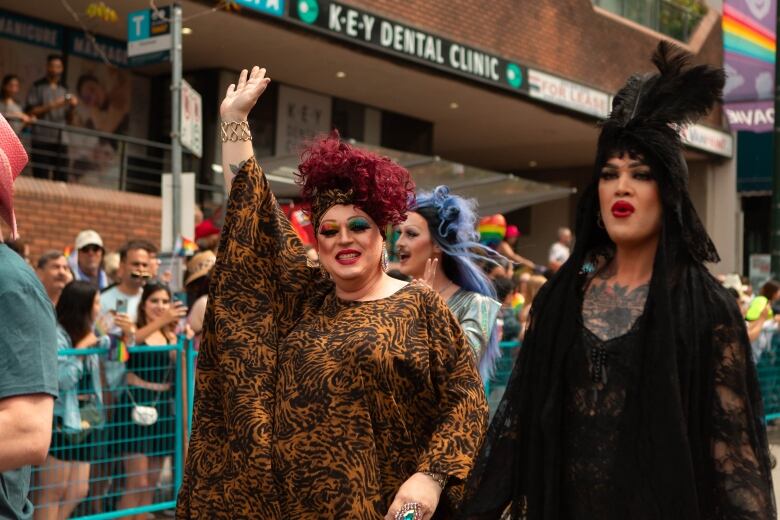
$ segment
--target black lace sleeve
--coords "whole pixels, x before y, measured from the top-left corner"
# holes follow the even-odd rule
[[[776,519],[768,448],[763,420],[763,412],[755,368],[750,355],[750,348],[742,322],[731,319],[731,323],[718,325],[714,330],[713,352],[714,356],[714,389],[711,451],[714,465],[715,479],[716,517],[732,520]]]

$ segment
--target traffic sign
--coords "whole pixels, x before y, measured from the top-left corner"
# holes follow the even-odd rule
[[[131,12],[128,16],[128,54],[131,64],[147,63],[168,60],[172,43],[171,34],[171,9],[169,5],[156,9],[148,9]]]
[[[181,126],[180,134],[181,144],[198,158],[202,157],[202,102],[201,95],[184,80],[182,80],[181,89]]]

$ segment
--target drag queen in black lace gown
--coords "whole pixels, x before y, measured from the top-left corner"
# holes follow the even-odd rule
[[[634,520],[767,519],[776,517],[761,399],[744,324],[735,302],[710,274],[705,264],[720,260],[694,209],[688,191],[688,172],[676,127],[705,114],[719,98],[724,82],[724,72],[705,66],[690,67],[689,55],[663,42],[653,57],[658,73],[632,77],[614,99],[612,114],[602,125],[592,185],[584,192],[578,214],[577,243],[572,257],[536,298],[521,354],[467,487],[467,498],[460,515],[469,519],[493,518]]]

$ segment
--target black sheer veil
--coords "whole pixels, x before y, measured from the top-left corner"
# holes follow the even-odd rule
[[[499,519],[508,508],[510,518],[565,519],[561,495],[562,459],[563,368],[568,351],[579,339],[583,288],[587,277],[582,268],[593,253],[612,244],[604,229],[599,227],[597,182],[600,169],[609,157],[626,152],[641,156],[654,172],[661,193],[664,217],[645,313],[639,333],[641,366],[636,402],[626,406],[626,428],[614,481],[620,483],[614,494],[616,510],[630,511],[632,519],[729,519],[767,519],[776,517],[761,398],[744,323],[734,300],[708,272],[705,263],[720,261],[715,248],[696,213],[688,193],[688,173],[677,128],[705,114],[719,98],[726,77],[721,69],[690,65],[690,55],[663,41],[652,57],[658,73],[632,77],[614,99],[611,116],[602,124],[593,181],[583,194],[578,210],[575,247],[569,260],[538,294],[530,314],[530,323],[520,354],[469,481],[459,516],[465,519]]]

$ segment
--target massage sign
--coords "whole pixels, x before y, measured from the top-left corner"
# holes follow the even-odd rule
[[[434,35],[416,28],[343,4],[326,0],[298,0],[291,7],[291,16],[314,28],[352,41],[356,43],[440,69],[508,89],[527,93],[528,87],[526,79],[527,71],[525,67],[490,53]]]

